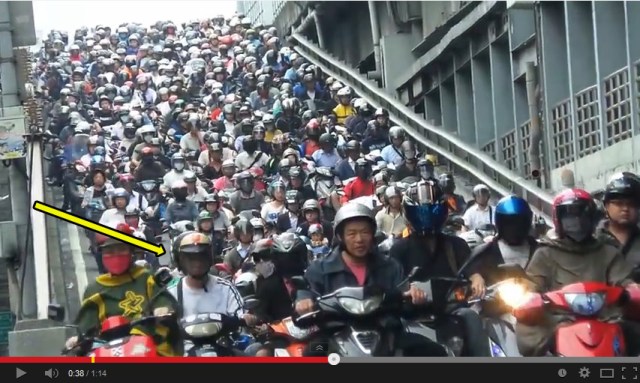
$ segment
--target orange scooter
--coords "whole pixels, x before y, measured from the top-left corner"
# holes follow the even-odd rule
[[[295,326],[291,317],[289,317],[267,325],[269,329],[266,344],[271,345],[274,349],[274,357],[299,357],[303,356],[303,352],[310,340],[319,329],[315,327],[303,329]]]

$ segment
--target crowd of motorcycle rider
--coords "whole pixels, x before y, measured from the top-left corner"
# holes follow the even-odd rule
[[[164,293],[148,272],[161,266],[156,257],[115,240],[86,231],[100,274],[88,287],[77,322],[83,333],[97,327],[109,315],[141,316],[144,304],[122,305],[131,290],[143,295],[155,316],[179,311],[181,316],[217,311],[242,318],[251,327],[314,311],[316,297],[346,286],[377,286],[390,291],[398,286],[415,306],[445,298],[446,291],[424,291],[418,283],[401,284],[411,270],[417,270],[411,280],[426,281],[435,277],[465,277],[470,283],[469,298],[483,297],[486,287],[500,280],[499,264],[520,264],[541,292],[554,290],[568,284],[585,280],[634,285],[634,268],[640,261],[638,226],[640,180],[632,173],[616,174],[606,186],[603,213],[588,192],[578,189],[562,190],[553,201],[554,230],[538,224],[526,200],[508,195],[495,203],[486,185],[475,185],[470,203],[457,194],[453,174],[436,172],[437,158],[420,152],[401,127],[393,125],[386,110],[373,108],[346,86],[303,59],[275,28],[256,25],[241,15],[228,19],[220,16],[179,26],[161,21],[149,27],[133,24],[78,29],[72,37],[53,30],[36,64],[38,91],[48,107],[49,185],[63,194],[65,210],[154,243],[171,234],[171,266],[179,275]],[[553,332],[563,318],[538,326],[517,325],[519,352],[525,356],[544,355],[552,349]],[[480,315],[470,307],[460,307],[451,314],[463,322],[466,355],[489,356]],[[248,285],[260,305],[249,310],[242,306],[246,294],[233,279],[248,272],[255,275]],[[173,356],[180,347],[173,334],[152,329],[159,337],[158,353]],[[257,343],[252,353],[267,356],[274,351]],[[638,354],[637,335],[625,337],[629,348]],[[304,275],[308,288],[295,287],[291,278]],[[482,236],[478,242],[467,241],[464,232]],[[634,321],[627,324],[624,331],[638,335]],[[420,340],[413,339],[417,355],[424,353]],[[72,337],[66,344],[71,348],[78,340]]]

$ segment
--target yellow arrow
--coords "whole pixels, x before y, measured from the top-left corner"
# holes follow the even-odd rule
[[[162,245],[157,245],[153,243],[145,241],[118,231],[98,223],[93,222],[73,214],[68,213],[59,209],[41,202],[36,201],[33,206],[34,211],[35,210],[73,224],[121,241],[143,249],[147,251],[155,253],[158,258],[166,252]]]

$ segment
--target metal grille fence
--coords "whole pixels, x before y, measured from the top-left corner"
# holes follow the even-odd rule
[[[501,139],[502,155],[502,159],[508,168],[515,171],[518,169],[518,165],[517,156],[518,154],[517,147],[516,128],[506,134]]]
[[[607,147],[630,137],[632,133],[631,114],[631,100],[630,93],[629,72],[626,67],[608,76],[604,81],[604,99],[605,119],[606,131],[605,129]]]
[[[551,116],[553,153],[554,168],[561,167],[575,160],[575,156],[573,142],[573,131],[571,128],[571,113],[570,100],[567,99],[553,108]]]
[[[600,128],[598,93],[596,86],[592,86],[576,94],[575,98],[577,139],[578,139],[578,157],[582,158],[601,149]]]
[[[486,153],[490,156],[495,160],[496,158],[496,144],[495,140],[492,141],[483,146],[481,150]]]

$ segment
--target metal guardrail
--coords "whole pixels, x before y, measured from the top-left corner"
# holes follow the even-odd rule
[[[24,77],[20,79],[21,83],[26,85],[24,90],[28,94],[23,103],[28,128],[26,134],[31,135],[27,160],[34,162],[28,165],[30,170],[30,193],[29,212],[31,221],[33,256],[35,279],[35,292],[37,311],[37,319],[46,319],[48,314],[48,306],[51,300],[52,282],[50,276],[48,252],[48,242],[46,220],[42,214],[31,209],[31,204],[37,200],[44,200],[45,179],[44,174],[43,148],[38,135],[42,132],[44,121],[42,104],[35,96],[36,79],[33,65],[34,57],[27,46],[14,49],[19,74]]]
[[[373,82],[365,78],[343,62],[335,58],[329,53],[322,50],[299,33],[294,33],[290,36],[297,42],[295,50],[311,63],[318,66],[327,74],[352,87],[357,94],[376,108],[384,108],[388,110],[391,118],[396,124],[400,126],[421,145],[438,154],[439,159],[444,158],[456,175],[466,177],[485,184],[500,195],[515,194],[527,200],[534,211],[544,217],[548,223],[552,222],[550,218],[552,214],[552,195],[499,163],[492,158],[453,135],[441,129],[429,124],[422,118],[381,89]]]

